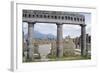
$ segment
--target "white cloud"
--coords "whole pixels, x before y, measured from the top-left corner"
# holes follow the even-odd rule
[[[24,32],[25,35],[28,31],[28,24],[24,22],[23,22],[22,26],[23,24],[22,28],[24,29],[22,29]]]
[[[89,24],[86,28],[86,32],[90,35],[91,35],[91,25]]]
[[[54,35],[56,35],[56,31],[57,27],[56,29],[56,24],[52,24],[44,23],[36,23],[35,26],[34,30],[41,32],[45,34],[49,34],[50,33]]]
[[[81,35],[80,34],[80,28],[81,30],[80,26],[76,25],[72,25],[68,24],[70,25],[66,24],[64,25],[63,26],[63,37],[69,36],[74,37]]]

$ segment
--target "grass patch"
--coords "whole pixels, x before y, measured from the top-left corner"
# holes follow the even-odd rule
[[[55,57],[51,57],[50,60],[51,61],[63,61],[76,60],[87,60],[92,58],[86,56],[82,56],[76,55],[78,56],[70,56],[64,57],[66,56],[59,58]]]
[[[67,61],[80,60],[88,60],[92,58],[89,56],[88,57],[86,56],[75,55],[73,56],[64,56],[60,58],[58,58],[55,56],[49,56],[48,61],[45,62],[54,61]],[[29,63],[34,62],[44,62],[46,61],[41,61],[41,59],[35,59],[34,61],[30,61],[26,60],[28,61],[23,63],[26,63],[31,62]]]

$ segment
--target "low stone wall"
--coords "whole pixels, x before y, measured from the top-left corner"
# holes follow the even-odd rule
[[[69,40],[63,40],[63,46],[64,52],[64,56],[74,55],[75,44],[74,44],[72,39],[67,39]],[[34,44],[39,44],[37,45],[41,44],[39,45],[43,44],[47,44],[50,43],[51,45],[51,53],[49,53],[53,56],[56,56],[56,41],[54,40],[49,41],[45,40],[38,40],[37,42],[36,40]]]
[[[33,40],[36,42],[33,43],[34,47],[34,54],[38,54],[39,56],[38,47],[39,49],[39,45],[46,44],[51,44],[51,51],[49,55],[51,56],[55,56],[56,58],[57,51],[56,44],[56,40]],[[74,44],[72,39],[66,39],[68,40],[63,40],[63,47],[64,53],[63,51],[64,55],[65,56],[71,56],[75,55],[75,44]],[[24,44],[23,47],[24,45],[23,53],[23,57],[27,57],[26,54],[27,50],[27,46],[26,45],[28,44]],[[41,57],[37,57],[35,58],[39,58]],[[24,60],[24,59],[23,58],[23,60]]]

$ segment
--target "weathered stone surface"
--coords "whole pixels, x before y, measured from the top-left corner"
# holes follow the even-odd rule
[[[81,55],[84,56],[86,55],[86,25],[81,25]]]
[[[75,54],[74,49],[75,49],[75,45],[72,40],[72,39],[69,38],[65,40],[63,44],[64,48],[64,56],[68,56],[73,55]]]
[[[31,61],[35,60],[34,59],[34,50],[33,39],[32,32],[33,34],[34,23],[28,22],[28,59]]]
[[[80,14],[76,12],[69,12],[55,11],[49,11],[35,10],[23,10],[23,22],[40,22],[53,23],[62,23],[66,24],[64,23],[73,24],[84,24],[85,22],[85,16]]]
[[[47,59],[47,55],[50,53],[51,49],[51,44],[42,44],[44,45],[39,45],[38,52],[40,53],[41,59],[42,61],[46,61]]]
[[[57,42],[56,40],[57,44],[56,43],[57,47],[57,57],[63,57],[63,35],[62,26],[64,25],[60,24],[57,23]]]

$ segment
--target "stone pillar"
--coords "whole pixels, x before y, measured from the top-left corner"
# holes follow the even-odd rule
[[[28,22],[28,59],[29,61],[33,61],[34,59],[34,52],[33,39],[33,33],[34,23],[30,22]]]
[[[88,56],[89,44],[89,36],[90,35],[86,34],[86,56]]]
[[[81,55],[84,56],[86,55],[86,25],[82,24],[81,25]]]
[[[62,30],[63,24],[57,23],[57,53],[56,51],[57,57],[63,57],[63,37]]]

